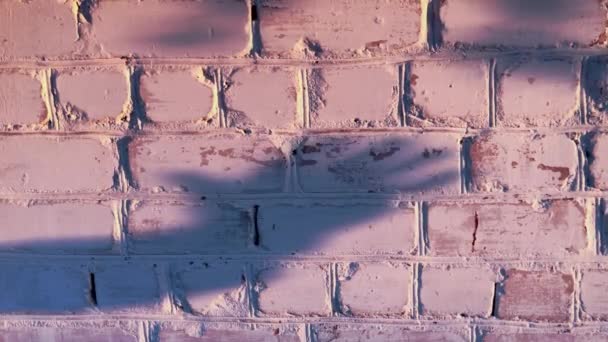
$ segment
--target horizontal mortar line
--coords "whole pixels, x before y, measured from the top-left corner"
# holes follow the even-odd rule
[[[147,66],[228,66],[273,66],[314,67],[386,64],[397,64],[413,60],[446,61],[480,59],[520,55],[544,57],[579,57],[588,56],[597,57],[608,56],[608,49],[602,47],[580,48],[536,48],[532,47],[514,48],[503,47],[499,48],[472,48],[465,50],[445,47],[437,51],[431,52],[425,49],[413,48],[404,51],[399,55],[390,55],[370,57],[332,58],[312,58],[304,59],[265,57],[222,57],[218,58],[200,57],[135,57],[131,56],[119,57],[65,58],[57,58],[9,60],[0,60],[0,68],[61,68],[107,66],[131,64]]]
[[[406,134],[435,133],[457,134],[465,136],[473,136],[492,133],[552,134],[587,133],[595,132],[600,133],[608,133],[608,126],[582,125],[581,126],[559,127],[527,127],[465,128],[443,127],[426,127],[422,128],[409,126],[408,127],[366,128],[355,129],[351,128],[323,129],[277,130],[268,131],[252,129],[253,133],[245,134],[242,129],[234,128],[226,128],[191,130],[159,130],[146,128],[139,130],[89,130],[41,131],[0,131],[0,136],[30,136],[35,135],[64,137],[68,136],[133,137],[194,136],[205,136],[221,134],[237,134],[255,137],[273,136],[306,137],[313,135],[319,136],[340,134],[345,136],[360,135],[380,135],[400,133]]]
[[[323,255],[303,254],[298,255],[262,253],[221,254],[130,254],[126,256],[117,254],[68,254],[16,253],[0,253],[0,264],[11,264],[29,265],[28,261],[40,265],[42,260],[50,262],[65,261],[64,266],[75,266],[71,264],[103,262],[119,265],[128,262],[136,261],[149,263],[176,262],[190,263],[192,261],[255,263],[266,262],[278,263],[283,262],[307,262],[313,264],[319,264],[335,262],[390,262],[419,263],[425,265],[450,265],[454,267],[484,266],[510,266],[531,269],[559,264],[564,268],[578,266],[585,270],[608,269],[608,256],[547,256],[534,258],[517,256],[507,257],[450,257],[428,256],[409,256],[394,254]]]
[[[76,202],[80,201],[89,202],[119,201],[128,200],[134,201],[171,202],[190,204],[211,203],[233,201],[246,203],[266,200],[279,202],[296,200],[307,201],[343,201],[347,202],[366,201],[372,202],[377,201],[413,202],[424,201],[442,203],[449,203],[454,201],[486,204],[495,203],[525,203],[540,200],[560,200],[604,198],[608,196],[608,191],[595,190],[579,191],[561,191],[540,193],[510,192],[506,193],[476,192],[461,194],[432,194],[383,193],[355,192],[335,192],[331,193],[309,192],[301,193],[297,192],[289,193],[248,194],[184,193],[178,194],[162,193],[156,194],[145,192],[132,191],[126,192],[108,192],[100,193],[96,192],[66,193],[0,193],[0,201],[47,202]]]
[[[305,323],[322,325],[327,324],[345,324],[368,325],[379,324],[418,328],[425,330],[430,328],[455,329],[462,329],[473,325],[490,328],[523,328],[527,330],[542,330],[561,331],[565,328],[576,329],[572,333],[582,333],[588,330],[595,330],[608,327],[608,322],[594,321],[586,321],[578,323],[549,323],[477,318],[434,319],[431,317],[427,318],[413,319],[408,317],[396,318],[333,317],[329,316],[309,317],[280,316],[274,317],[260,317],[208,316],[153,314],[109,314],[101,316],[88,314],[80,315],[4,315],[0,316],[0,320],[5,326],[14,323],[19,323],[18,327],[38,328],[56,325],[64,328],[65,322],[72,322],[76,327],[80,326],[85,327],[96,322],[150,321],[180,323],[221,323],[264,324],[272,325],[281,324],[298,324]]]

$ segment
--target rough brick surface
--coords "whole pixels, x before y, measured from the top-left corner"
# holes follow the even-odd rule
[[[581,293],[582,309],[588,318],[605,320],[608,316],[608,302],[603,294],[607,288],[608,273],[604,270],[589,270],[583,273],[581,281]]]
[[[606,10],[601,1],[583,1],[575,3],[567,0],[551,1],[539,1],[531,2],[523,0],[469,0],[465,1],[449,0],[442,3],[440,15],[443,26],[443,39],[449,43],[459,43],[496,46],[545,47],[566,46],[571,43],[581,46],[589,46],[606,41],[604,31]]]
[[[160,331],[158,335],[161,341],[166,342],[213,342],[217,341],[232,342],[239,342],[243,341],[254,342],[265,342],[269,341],[284,342],[301,342],[297,329],[284,329],[285,325],[267,326],[269,327],[258,325],[254,328],[250,326],[234,325],[227,326],[204,326],[203,329],[173,329],[167,328]]]
[[[82,341],[84,340],[98,342],[137,342],[137,335],[133,332],[129,332],[116,328],[99,327],[97,328],[59,328],[43,327],[41,328],[29,329],[25,330],[17,329],[6,329],[0,331],[0,341],[22,342],[37,341],[62,342]]]
[[[589,106],[587,115],[588,115],[587,121],[591,124],[605,124],[607,119],[608,89],[608,59],[601,57],[597,57],[595,58],[590,58],[588,62],[584,66],[585,73],[582,77],[588,104]]]
[[[589,165],[590,176],[588,182],[591,187],[603,190],[608,189],[608,160],[605,159],[608,152],[608,136],[605,134],[596,134],[591,136],[590,135],[589,144],[587,150]]]
[[[384,1],[375,0],[355,3],[347,0],[340,0],[329,3],[321,0],[303,2],[294,0],[262,0],[259,5],[260,26],[262,45],[265,53],[284,56],[305,54],[316,55],[320,54],[333,55],[364,55],[384,53],[395,53],[417,43],[419,39],[421,16],[421,6],[419,2],[406,0]]]
[[[42,123],[47,121],[47,109],[42,97],[41,82],[33,76],[13,71],[2,71],[0,74],[0,127],[7,128],[21,128],[21,126],[31,126]]]
[[[96,287],[96,300],[98,308],[104,312],[113,313],[129,313],[148,312],[159,313],[162,311],[161,292],[159,281],[159,277],[156,272],[156,266],[144,263],[139,264],[129,263],[124,264],[108,265],[98,266],[95,270],[94,275]]]
[[[351,326],[333,325],[321,325],[314,328],[315,334],[317,341],[329,342],[332,341],[340,342],[355,341],[370,342],[379,340],[393,342],[402,341],[433,342],[460,342],[469,341],[465,333],[457,331],[442,330],[436,331],[423,331],[411,329],[403,327],[371,325],[355,325]]]

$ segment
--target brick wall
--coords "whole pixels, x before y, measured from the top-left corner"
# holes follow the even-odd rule
[[[608,66],[606,54],[606,4],[604,0],[364,0],[237,0],[169,1],[8,0],[0,2],[0,245],[0,341],[294,341],[305,342],[340,341],[602,341],[608,339],[608,273],[606,236],[608,175]]]

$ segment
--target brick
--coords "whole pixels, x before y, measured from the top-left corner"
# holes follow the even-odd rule
[[[311,127],[316,128],[375,127],[393,127],[399,125],[397,106],[399,99],[398,79],[397,66],[391,65],[378,67],[340,68],[316,69],[310,72],[308,79],[308,87],[312,93],[309,102]]]
[[[137,342],[138,338],[135,334],[121,330],[122,329],[104,327],[102,328],[69,328],[63,327],[59,328],[49,327],[38,327],[34,328],[8,329],[0,330],[0,342],[28,342],[35,341],[58,342],[88,341],[93,342]]]
[[[459,192],[458,163],[458,141],[456,136],[444,134],[425,133],[408,135],[389,134],[381,136],[319,136],[307,138],[299,148],[296,158],[300,186],[304,191],[321,192],[388,192],[421,193],[455,193]]]
[[[484,342],[570,342],[583,341],[596,342],[605,341],[607,335],[594,333],[590,334],[577,334],[566,332],[558,332],[560,333],[537,331],[535,332],[527,332],[523,333],[515,332],[494,332],[484,333],[481,341]]]
[[[224,192],[228,193],[249,192],[272,192],[281,190],[286,176],[286,159],[279,149],[268,140],[262,137],[227,134],[206,135],[204,139],[194,136],[170,136],[138,138],[129,145],[129,154],[133,176],[139,188],[146,191],[193,192]]]
[[[248,316],[247,287],[245,281],[245,264],[234,262],[193,262],[188,265],[179,267],[174,273],[173,279],[174,291],[180,300],[179,305],[188,312],[211,316],[239,316],[244,317]]]
[[[589,145],[586,146],[589,165],[589,170],[590,174],[588,178],[589,186],[596,189],[603,190],[608,189],[608,161],[605,157],[608,152],[608,135],[599,133],[589,136]]]
[[[41,57],[67,55],[75,50],[78,36],[76,23],[71,7],[71,3],[54,1],[38,1],[32,2],[10,1],[1,1],[0,6],[0,59],[21,59],[27,57]]]
[[[292,201],[291,203],[279,203],[260,206],[258,216],[259,244],[265,251],[288,254],[354,255],[359,254],[386,254],[401,255],[414,253],[416,228],[414,210],[403,203],[396,207],[388,203],[366,202],[297,203]]]
[[[608,110],[608,59],[600,57],[591,57],[584,65],[583,71],[584,73],[582,85],[585,89],[585,92],[587,104],[587,121],[589,124],[596,125],[605,124],[608,120],[607,114]]]
[[[276,316],[287,315],[310,316],[326,316],[330,315],[328,282],[326,269],[322,266],[314,264],[286,263],[273,265],[257,266],[255,273],[255,288],[257,292],[257,309],[261,315]]]
[[[459,267],[444,267],[424,266],[421,273],[420,288],[420,299],[423,315],[446,317],[454,315],[467,316],[487,317],[491,315],[495,283],[497,276],[492,270],[485,266],[465,268]],[[456,284],[468,284],[465,286],[460,286]]]
[[[38,204],[23,206],[13,203],[5,202],[0,204],[0,220],[2,224],[3,233],[0,239],[0,249],[13,251],[24,252],[63,253],[108,252],[113,248],[113,233],[114,219],[111,209],[104,205],[85,203],[72,203]]]
[[[344,342],[351,341],[370,342],[375,341],[398,342],[414,342],[462,342],[469,341],[465,333],[456,331],[434,330],[418,330],[414,328],[403,327],[392,325],[371,325],[363,324],[351,325],[324,324],[312,327],[318,342]]]
[[[145,105],[145,112],[148,119],[155,123],[190,122],[194,123],[219,121],[214,115],[214,96],[212,86],[209,81],[203,78],[202,73],[195,70],[182,70],[162,69],[160,70],[149,70],[140,78],[140,92]]]
[[[86,138],[43,137],[29,136],[7,136],[0,139],[0,153],[3,157],[3,161],[0,167],[0,192],[49,192],[53,191],[70,192],[85,191],[89,192],[107,190],[113,186],[113,178],[117,162],[114,153],[108,145],[98,140]]]
[[[572,305],[574,286],[573,276],[555,271],[529,271],[513,269],[507,270],[498,296],[496,306],[497,317],[501,319],[512,320],[542,321],[553,322],[567,322],[570,318],[570,310]]]
[[[291,51],[298,52],[309,50],[313,54],[322,53],[328,55],[348,55],[396,53],[417,43],[419,39],[421,16],[421,6],[419,2],[406,0],[353,2],[345,0],[334,1],[330,3],[322,0],[307,1],[306,3],[298,1],[262,0],[259,4],[260,27],[262,43],[265,52],[272,55],[288,56]]]
[[[255,328],[231,325],[227,327],[204,327],[203,333],[190,333],[186,331],[165,329],[161,330],[158,336],[162,342],[213,342],[217,341],[228,342],[239,342],[243,341],[254,342],[266,342],[270,341],[283,342],[302,342],[295,332],[283,329],[284,325],[273,327],[266,327],[256,324]]]
[[[409,77],[410,99],[412,108],[408,109],[408,121],[411,125],[420,126],[439,126],[462,127],[487,127],[489,118],[488,113],[488,71],[487,62],[475,60],[469,61],[448,61],[416,62],[412,63]]]
[[[162,312],[160,286],[157,275],[155,271],[156,264],[154,266],[140,262],[138,263],[113,264],[109,265],[103,264],[96,267],[94,274],[96,294],[97,306],[101,311],[112,313],[142,313],[146,312],[157,313]]]
[[[248,9],[244,0],[231,1],[215,0],[208,1],[168,2],[160,0],[144,1],[100,1],[92,13],[92,35],[101,45],[103,50],[113,56],[134,55],[145,57],[153,56],[162,57],[208,57],[237,55],[248,47]]]
[[[66,121],[71,122],[86,120],[97,121],[105,119],[115,119],[121,115],[125,110],[129,95],[126,72],[118,69],[98,69],[94,70],[63,71],[58,73],[56,80],[59,102],[59,108]]]
[[[575,184],[578,164],[576,144],[565,135],[552,134],[548,135],[507,133],[481,135],[475,138],[470,149],[470,166],[472,181],[472,190],[479,192],[489,191],[516,192],[522,191],[551,192],[572,189]]]
[[[12,313],[25,314],[73,314],[82,313],[91,306],[87,296],[88,283],[85,271],[76,267],[46,264],[41,263],[38,261],[36,265],[23,263],[15,264],[0,264],[0,271],[3,275],[0,280],[0,311],[4,314]]]
[[[584,207],[575,200],[556,200],[533,204],[519,203],[439,203],[428,205],[428,226],[429,254],[435,256],[476,256],[525,257],[569,256],[583,253],[587,247],[585,215]]]
[[[13,71],[0,71],[0,126],[17,127],[41,124],[47,121],[47,109],[42,98],[41,82],[33,76]]]
[[[576,125],[579,119],[578,100],[578,72],[580,65],[571,60],[565,59],[547,58],[526,60],[522,59],[507,59],[498,62],[496,71],[498,80],[497,91],[497,117],[498,125],[508,127],[520,127],[539,126],[554,127],[566,125]]]
[[[225,100],[229,110],[227,115],[228,125],[232,127],[255,126],[271,129],[290,129],[302,127],[302,119],[298,117],[296,105],[298,101],[296,71],[292,69],[266,68],[237,69],[230,77],[229,85],[225,93]]]
[[[605,42],[604,25],[606,10],[599,1],[583,1],[575,3],[567,0],[533,2],[522,0],[469,0],[465,1],[447,0],[441,7],[439,13],[443,27],[443,41],[450,44],[462,43],[479,45],[527,47],[545,47],[568,46],[572,44],[578,46],[588,46]]]
[[[338,277],[338,296],[341,312],[352,316],[381,316],[398,317],[407,315],[409,311],[411,276],[411,270],[408,264],[368,263],[339,264]]]
[[[603,270],[588,270],[583,272],[583,275],[581,281],[581,302],[582,310],[586,317],[587,318],[605,320],[608,316],[608,299],[606,299],[605,294],[608,287],[608,272]]]
[[[129,251],[136,254],[163,254],[167,253],[176,254],[187,254],[191,253],[200,254],[210,253],[215,254],[245,252],[250,243],[249,230],[252,225],[249,212],[245,209],[226,204],[183,205],[155,202],[144,202],[138,204],[129,216],[128,231]]]

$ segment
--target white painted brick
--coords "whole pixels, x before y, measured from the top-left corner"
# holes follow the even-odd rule
[[[425,330],[418,329],[411,327],[383,324],[374,325],[364,324],[341,325],[335,324],[322,324],[313,327],[316,339],[315,341],[322,342],[348,342],[352,341],[369,342],[381,341],[394,342],[408,341],[425,342],[464,342],[469,341],[466,333],[462,331],[441,329]]]
[[[543,135],[537,134],[499,133],[479,136],[474,141],[471,147],[470,154],[473,191],[552,192],[571,189],[575,183],[578,163],[577,158],[577,149],[575,143],[565,135],[555,134]]]
[[[608,189],[608,161],[605,157],[608,152],[608,135],[604,134],[598,134],[591,136],[590,140],[591,146],[588,147],[589,156],[588,156],[590,176],[588,182],[591,187],[602,190]]]
[[[497,274],[485,266],[465,268],[459,267],[445,267],[423,266],[420,283],[420,300],[423,314],[436,317],[457,315],[468,316],[487,317],[491,314],[493,302],[493,295]]]
[[[532,257],[561,256],[565,257],[584,253],[587,246],[585,212],[584,205],[574,200],[556,200],[530,204],[522,203],[485,203],[481,204],[465,203],[439,203],[429,205],[427,223],[430,254],[434,256],[493,256],[527,258]]]
[[[92,16],[92,37],[100,43],[103,51],[114,56],[130,55],[168,57],[198,57],[231,56],[238,54],[247,48],[249,38],[248,9],[244,0],[230,1],[216,0],[204,1],[172,2],[154,0],[142,2],[141,1],[102,1],[97,4]]]
[[[413,253],[415,248],[415,215],[413,209],[407,205],[395,206],[387,203],[352,201],[354,202],[300,203],[293,202],[264,205],[259,207],[258,222],[261,248],[269,252],[291,254],[351,255],[356,254],[386,254],[403,255]]]
[[[244,252],[250,243],[249,230],[252,224],[249,213],[246,209],[239,208],[226,204],[183,205],[151,202],[144,202],[138,204],[129,216],[128,235],[130,252],[137,254],[180,254],[231,253]]]
[[[155,123],[188,122],[196,123],[201,121],[219,124],[218,118],[213,114],[214,97],[211,83],[202,77],[202,71],[162,69],[163,70],[149,70],[141,76],[140,87],[141,96],[145,104],[146,117]]]
[[[554,58],[533,60],[509,59],[500,61],[497,66],[498,87],[497,92],[497,115],[498,125],[509,127],[545,126],[556,126],[577,124],[579,119],[578,102],[578,71],[581,67],[572,60]]]
[[[259,137],[228,134],[207,135],[204,139],[194,136],[169,137],[171,136],[138,138],[129,145],[130,162],[134,178],[140,188],[147,191],[190,192],[260,192],[281,191],[284,182],[286,163],[284,155],[269,140]]]
[[[58,93],[60,111],[64,114],[65,118],[68,122],[83,120],[99,121],[104,119],[113,121],[116,118],[124,111],[125,105],[129,99],[129,87],[126,74],[127,70],[111,69],[90,69],[92,70],[60,71],[57,76],[56,81]]]
[[[298,150],[297,162],[299,181],[303,191],[320,192],[395,192],[399,191],[409,193],[455,193],[459,192],[458,161],[458,137],[447,134],[427,133],[423,134],[392,134],[368,136],[323,136],[309,137]]]
[[[94,191],[102,191],[113,187],[113,177],[117,162],[116,158],[109,143],[103,143],[99,140],[88,138],[60,137],[12,136],[0,138],[0,153],[3,157],[3,161],[0,167],[0,192],[30,192],[39,191],[44,192],[59,191],[63,192]]]
[[[0,264],[0,271],[3,275],[0,279],[0,311],[4,314],[10,313],[29,314],[74,314],[85,313],[87,309],[92,307],[89,301],[87,292],[88,282],[86,270],[69,266],[43,264],[39,262],[35,265],[23,263],[17,264]]]
[[[41,85],[40,81],[33,76],[15,71],[0,71],[0,126],[4,126],[10,128],[15,127],[36,125],[47,121],[47,109],[42,98]]]
[[[588,270],[583,272],[580,287],[581,285],[581,307],[586,319],[587,318],[605,320],[608,316],[608,300],[605,295],[606,291],[608,288],[608,272],[601,270]]]
[[[71,3],[59,1],[35,1],[31,2],[13,1],[1,1],[0,6],[0,59],[20,59],[24,58],[68,55],[76,49],[77,29],[76,21],[71,8]]]
[[[297,116],[297,88],[296,70],[290,69],[268,68],[254,68],[252,69],[239,69],[230,76],[230,83],[225,94],[226,105],[230,108],[228,115],[228,124],[235,127],[250,126],[257,126],[270,129],[291,129],[301,127],[303,119]]]
[[[43,203],[27,206],[5,202],[0,204],[0,219],[3,233],[0,239],[0,249],[4,250],[26,252],[63,253],[105,252],[111,251],[113,244],[112,234],[114,223],[114,218],[110,207],[98,204],[72,202],[68,203]]]
[[[598,125],[605,124],[608,119],[607,113],[608,97],[608,59],[601,57],[590,57],[583,67],[584,72],[582,85],[585,89],[586,98],[588,106],[587,120],[589,124]]]
[[[493,331],[485,334],[484,332],[482,342],[573,342],[580,341],[597,342],[605,340],[605,336],[601,336],[600,334],[589,334],[585,335],[562,332],[559,333],[542,331],[538,331],[531,332],[526,332],[522,333],[518,332],[505,332]]]
[[[409,117],[407,121],[416,126],[424,126],[477,127],[487,127],[489,118],[488,89],[488,71],[487,62],[483,60],[472,60],[468,61],[450,61],[416,62],[412,64],[409,77],[410,96],[414,108],[409,109],[411,115],[418,116],[424,120],[416,120],[416,117]]]
[[[311,126],[315,128],[377,127],[390,127],[399,125],[399,119],[397,115],[397,104],[399,100],[399,92],[398,88],[399,78],[396,65],[389,65],[380,67],[338,68],[316,69],[309,73],[308,86],[311,92],[310,107]]]
[[[311,45],[308,49],[313,53],[319,50],[328,55],[364,55],[384,53],[396,53],[418,42],[421,22],[421,4],[417,1],[402,0],[386,1],[376,0],[360,2],[342,0],[329,2],[318,0],[304,2],[298,1],[262,0],[259,4],[260,25],[262,44],[266,53],[288,56],[292,53],[301,53],[306,50],[306,40]]]
[[[338,276],[338,287],[339,299],[343,313],[355,316],[381,316],[400,317],[408,315],[410,311],[409,307],[411,290],[411,270],[408,264],[367,263],[358,263],[340,264]]]
[[[136,263],[132,263],[128,262],[124,264],[101,265],[97,266],[94,272],[97,306],[101,311],[109,313],[143,313],[147,312],[156,313],[160,313],[162,309],[159,279],[155,271],[156,265],[151,265],[141,261]]]
[[[324,266],[313,264],[291,263],[257,266],[255,275],[257,295],[258,312],[263,315],[274,316],[294,315],[301,316],[326,316],[330,315],[328,281],[328,273]]]
[[[443,40],[448,43],[464,43],[497,46],[535,47],[540,46],[548,47],[573,45],[584,46],[589,46],[605,40],[604,30],[605,26],[606,9],[601,2],[590,0],[573,2],[566,0],[551,1],[499,0],[449,0],[442,3],[440,10],[440,15],[443,26]]]
[[[255,328],[249,325],[236,324],[232,323],[224,326],[204,325],[203,332],[173,329],[162,329],[158,335],[161,342],[215,342],[219,341],[226,342],[241,342],[245,341],[250,342],[303,342],[298,335],[297,330],[290,327],[285,324],[281,324],[273,326],[265,326],[261,324],[255,324]]]
[[[174,292],[184,299],[179,305],[194,313],[209,316],[239,316],[244,317],[248,316],[247,287],[245,281],[245,264],[234,262],[224,262],[220,261],[212,263],[191,261],[191,265],[180,267],[175,273],[173,282],[175,286]]]
[[[98,328],[69,328],[63,327],[59,328],[53,327],[37,327],[35,328],[8,329],[0,330],[0,341],[21,342],[41,341],[50,342],[69,342],[80,341],[103,342],[138,342],[136,334],[116,328],[110,328],[106,327]]]

